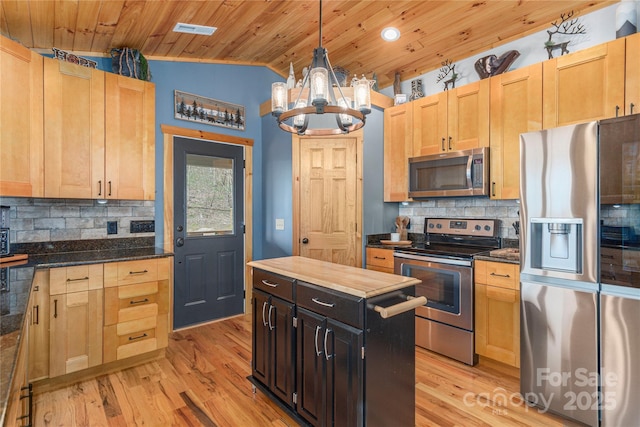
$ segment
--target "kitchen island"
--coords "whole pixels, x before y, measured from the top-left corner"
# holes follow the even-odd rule
[[[414,309],[427,301],[423,298],[413,298],[418,279],[335,264],[302,257],[286,257],[249,262],[253,269],[253,298],[252,374],[249,380],[303,424],[316,426],[331,425],[360,426],[415,425],[415,332]]]

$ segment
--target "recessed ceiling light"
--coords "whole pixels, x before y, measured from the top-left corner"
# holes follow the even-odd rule
[[[177,23],[172,31],[200,35],[206,35],[211,36],[217,29],[217,27],[204,26],[195,24]]]
[[[397,28],[393,27],[387,27],[382,30],[381,35],[382,39],[386,41],[395,41],[399,39],[400,37],[400,32]]]

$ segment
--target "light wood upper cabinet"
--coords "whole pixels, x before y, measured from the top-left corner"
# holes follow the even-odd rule
[[[616,40],[543,62],[543,128],[547,129],[592,120],[597,120],[624,115],[625,93],[625,38]]]
[[[420,156],[467,149],[489,146],[489,126],[490,86],[489,81],[485,79],[420,99],[411,103],[413,110],[413,156]]]
[[[155,88],[152,83],[121,76],[53,59],[45,59],[44,76],[45,145],[45,197],[68,198],[153,200],[155,196],[154,152],[155,140]]]
[[[45,197],[58,198],[104,198],[104,174],[104,72],[55,59],[44,58],[44,112],[47,119],[45,123]]]
[[[491,131],[490,152],[491,199],[519,199],[520,164],[519,137],[520,133],[542,130],[542,65],[540,63],[495,76],[490,78],[491,85],[490,124]]]
[[[0,196],[42,197],[44,193],[43,156],[43,109],[42,105],[43,71],[43,57],[23,46],[0,35],[0,77],[2,81],[2,90],[0,90],[0,161]]]
[[[624,115],[640,113],[640,32],[626,38],[626,52],[625,91],[625,104]]]
[[[155,200],[155,84],[106,72],[106,98],[105,111],[106,115],[105,142],[105,175],[107,198],[142,200]]]
[[[412,109],[411,104],[407,103],[385,109],[384,114],[384,202],[399,202],[411,200],[408,196],[408,158],[412,156]]]

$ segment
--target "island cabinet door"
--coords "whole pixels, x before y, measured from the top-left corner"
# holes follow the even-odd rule
[[[363,413],[363,331],[333,320],[329,319],[323,337],[323,345],[325,349],[326,373],[327,425],[351,427],[352,426],[364,426]]]
[[[254,288],[252,300],[253,300],[252,321],[253,325],[252,360],[252,375],[258,380],[268,387],[269,357],[269,331],[267,318],[270,302],[270,297],[269,295]]]
[[[268,313],[267,327],[269,327],[270,335],[271,376],[269,386],[273,393],[286,403],[293,407],[293,396],[295,384],[295,374],[296,370],[295,361],[295,330],[293,326],[293,319],[295,312],[295,304],[282,300],[276,297],[272,297]]]
[[[326,328],[326,318],[303,308],[298,307],[297,319],[297,400],[296,409],[297,413],[314,426],[327,426],[326,413],[327,404],[325,391],[326,384],[325,380],[326,370],[325,356],[323,344],[324,335]]]

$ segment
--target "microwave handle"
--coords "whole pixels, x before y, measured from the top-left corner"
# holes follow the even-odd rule
[[[471,153],[468,157],[468,160],[466,170],[467,188],[471,189],[472,188],[473,188],[472,178],[473,172],[472,174],[473,161],[473,157],[474,157]]]

